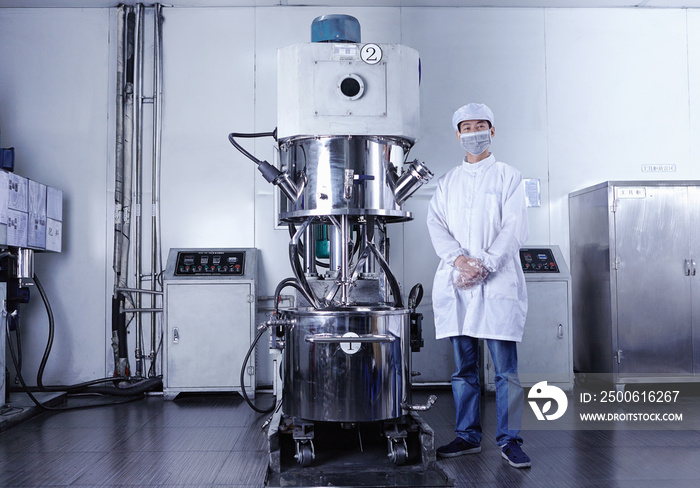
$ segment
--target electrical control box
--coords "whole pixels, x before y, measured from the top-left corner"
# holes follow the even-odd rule
[[[164,399],[172,400],[181,392],[240,391],[244,388],[249,397],[253,397],[255,392],[255,355],[253,351],[245,368],[243,385],[239,378],[244,359],[255,337],[256,288],[258,252],[256,248],[225,249],[208,248],[204,249],[170,249],[164,277],[163,378]]]

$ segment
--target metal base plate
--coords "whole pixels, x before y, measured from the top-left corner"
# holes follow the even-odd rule
[[[310,466],[301,467],[294,458],[295,444],[290,427],[290,420],[280,413],[275,415],[268,431],[268,442],[270,461],[266,486],[275,487],[296,486],[317,487],[427,487],[452,487],[455,483],[436,465],[432,429],[414,412],[406,418],[408,434],[408,459],[405,465],[395,465],[387,455],[387,440],[382,430],[382,422],[362,423],[348,428],[333,422],[314,422],[313,437],[315,458]]]

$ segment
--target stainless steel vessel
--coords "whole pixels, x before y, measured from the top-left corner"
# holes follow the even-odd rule
[[[284,411],[301,419],[314,421],[365,422],[395,419],[403,414],[401,405],[409,401],[410,391],[407,387],[410,381],[409,310],[386,307],[325,310],[298,310],[292,313],[297,323],[285,331],[285,370],[283,404]]]
[[[399,204],[409,196],[405,196],[407,184],[398,185],[397,168],[402,168],[411,145],[409,141],[400,138],[359,136],[331,136],[325,137],[299,138],[280,142],[280,159],[296,188],[296,198],[285,202],[287,207],[282,209],[280,216],[283,221],[300,222],[310,217],[334,215],[347,215],[357,217],[367,215],[382,217],[385,222],[402,222],[410,219],[410,213],[402,210]],[[428,179],[427,174],[423,173],[406,179],[416,180],[421,184]],[[396,189],[403,200],[398,201]]]

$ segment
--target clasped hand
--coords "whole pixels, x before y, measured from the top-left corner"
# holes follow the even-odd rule
[[[458,273],[455,277],[454,284],[458,289],[467,289],[476,285],[481,282],[487,277],[489,273],[480,260],[473,258],[469,258],[465,256],[461,255],[454,261],[454,265]]]

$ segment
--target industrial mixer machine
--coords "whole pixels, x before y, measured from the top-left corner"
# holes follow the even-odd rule
[[[407,162],[408,153],[418,137],[420,63],[416,50],[396,44],[360,44],[360,25],[352,16],[335,15],[316,18],[312,25],[312,43],[292,45],[278,50],[278,127],[274,132],[253,134],[231,133],[229,141],[256,164],[266,180],[278,187],[282,194],[279,219],[290,227],[289,257],[294,277],[283,280],[274,292],[277,299],[285,286],[296,289],[295,308],[284,310],[277,308],[265,327],[271,331],[271,347],[284,351],[281,428],[293,433],[296,461],[304,467],[314,460],[314,426],[321,421],[347,424],[381,422],[392,462],[403,465],[408,458],[406,437],[417,417],[412,411],[429,409],[434,397],[424,405],[411,404],[411,352],[421,347],[420,316],[415,310],[423,293],[420,283],[414,287],[405,302],[400,285],[389,265],[388,224],[410,221],[413,216],[401,206],[432,174],[421,161]],[[271,136],[277,140],[281,170],[244,150],[237,138]]]

